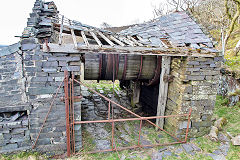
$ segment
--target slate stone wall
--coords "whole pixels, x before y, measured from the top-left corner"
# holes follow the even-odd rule
[[[217,92],[217,87],[220,71],[222,57],[211,58],[197,57],[187,57],[177,58],[177,57],[172,59],[171,68],[171,72],[170,74],[174,76],[173,81],[169,85],[168,97],[166,111],[166,115],[188,113],[190,108],[192,108],[192,113],[190,125],[189,136],[192,137],[199,137],[204,135],[208,133],[212,124],[211,120],[215,103],[216,96]],[[183,138],[186,131],[187,125],[187,118],[182,117],[180,118],[166,118],[164,128],[174,133],[178,134],[178,136]]]
[[[7,105],[14,105],[25,101],[25,96],[21,93],[24,91],[24,87],[22,71],[22,62],[21,51],[17,52],[19,53],[15,52],[15,53],[3,56],[0,56],[0,88],[1,86],[0,95],[0,107],[3,107]]]
[[[9,47],[8,50],[11,51],[6,54],[0,56],[0,116],[0,153],[5,153],[11,151],[27,150],[31,147],[30,135],[28,115],[30,109],[28,103],[27,105],[24,83],[25,80],[23,76],[22,59],[22,51],[15,52],[15,48]],[[14,53],[11,53],[12,48],[14,51]]]
[[[64,82],[63,84],[65,70],[71,72],[73,71],[77,78],[80,74],[80,55],[75,55],[59,53],[46,53],[41,50],[41,45],[37,43],[37,39],[31,38],[22,40],[23,59],[24,69],[24,74],[26,78],[26,93],[28,101],[32,104],[32,109],[29,116],[30,126],[30,135],[32,140],[35,141],[50,107],[51,102],[59,86],[62,84],[52,109],[42,131],[36,146],[36,150],[42,152],[52,154],[58,154],[66,152],[66,133],[65,104],[62,99],[64,96]],[[75,116],[76,120],[79,120],[79,116],[76,115],[81,115],[81,103],[77,102],[75,104]],[[76,84],[75,87],[75,96],[80,95],[80,86]],[[79,126],[75,127],[76,133],[81,131]],[[81,140],[81,134],[77,134],[76,139]]]
[[[0,153],[12,152],[14,151],[31,149],[38,135],[49,109],[54,96],[59,86],[63,82],[64,76],[64,71],[74,72],[75,77],[79,79],[80,71],[80,55],[76,55],[60,53],[52,54],[42,52],[41,45],[46,40],[51,43],[52,29],[51,17],[55,16],[57,12],[56,7],[53,3],[49,2],[45,3],[40,0],[37,0],[34,5],[33,11],[28,19],[27,26],[24,30],[19,50],[16,52],[0,56],[0,88],[0,118],[4,117],[3,121],[0,120]],[[35,150],[41,152],[51,155],[58,154],[66,153],[66,131],[65,104],[63,100],[64,94],[64,83],[63,83],[56,98],[51,111],[39,137]],[[76,124],[75,128],[76,150],[80,149],[81,143],[81,126]],[[81,120],[81,103],[78,99],[75,103],[75,120]],[[80,96],[80,85],[74,84],[75,96]],[[24,116],[20,116],[16,119],[13,117],[18,113],[24,113]],[[5,114],[10,116],[6,118],[5,119]]]

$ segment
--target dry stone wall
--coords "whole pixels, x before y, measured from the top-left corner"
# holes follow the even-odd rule
[[[60,53],[47,53],[41,51],[40,44],[38,44],[35,39],[31,38],[22,40],[22,46],[24,61],[24,73],[26,78],[26,93],[28,101],[32,104],[32,109],[29,116],[30,126],[30,135],[32,140],[36,140],[36,139],[43,123],[46,115],[49,109],[53,96],[56,92],[59,86],[62,84],[52,109],[42,131],[36,146],[37,151],[52,154],[57,154],[62,153],[66,151],[66,131],[65,104],[62,98],[64,95],[64,86],[63,82],[64,78],[64,70],[71,72],[73,71],[76,76],[80,75],[80,55],[72,55]],[[81,105],[79,102],[75,102],[75,108],[76,120],[80,118],[76,115],[81,115]],[[76,84],[75,89],[75,96],[80,96],[80,86]],[[79,127],[75,127],[76,131],[80,131],[81,128]],[[80,134],[75,138],[81,140]],[[28,48],[24,46],[34,46]]]
[[[11,151],[27,150],[31,146],[29,125],[28,114],[30,110],[30,107],[26,100],[26,94],[23,92],[25,91],[24,84],[23,70],[22,65],[22,52],[17,48],[21,45],[16,44],[5,49],[7,51],[1,52],[0,59],[0,89],[1,87],[0,94],[0,153],[3,153]]]
[[[28,20],[28,25],[24,30],[21,43],[18,47],[18,52],[4,52],[4,55],[0,55],[0,84],[1,88],[0,93],[0,153],[5,153],[14,151],[31,149],[43,124],[45,117],[47,114],[54,96],[58,88],[64,79],[64,71],[74,72],[75,77],[79,79],[80,71],[80,55],[76,55],[60,53],[46,53],[42,51],[41,44],[46,40],[51,43],[52,29],[51,17],[55,16],[57,12],[56,7],[53,3],[49,2],[44,3],[40,0],[37,0],[34,5],[33,12]],[[37,142],[34,150],[52,155],[55,154],[61,154],[66,152],[66,131],[65,104],[63,100],[64,94],[64,83],[59,91],[59,93],[55,100],[54,104]],[[77,125],[76,124],[75,129],[76,146],[81,146],[81,126]],[[75,120],[81,120],[81,101],[75,101]],[[80,96],[80,85],[74,84],[75,96]]]
[[[210,58],[198,57],[183,57],[181,58],[173,58],[171,65],[171,72],[170,74],[174,76],[173,83],[172,81],[169,85],[168,97],[167,102],[166,115],[175,114],[179,114],[188,113],[190,108],[192,108],[192,114],[190,124],[189,137],[197,137],[202,136],[208,133],[212,124],[211,120],[215,104],[216,95],[221,63],[222,59],[221,57]],[[186,131],[187,125],[187,118],[167,118],[164,127],[173,133],[177,133],[179,137],[183,137]]]

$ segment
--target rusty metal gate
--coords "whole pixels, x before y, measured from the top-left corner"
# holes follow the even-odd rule
[[[186,143],[187,140],[191,114],[192,109],[190,107],[189,111],[190,112],[186,114],[174,115],[163,116],[141,117],[142,116],[136,114],[124,107],[108,98],[94,90],[88,87],[83,83],[82,82],[75,79],[73,72],[71,78],[69,78],[68,73],[67,71],[64,72],[65,76],[64,83],[65,96],[66,118],[66,125],[67,147],[67,156],[83,154],[83,152],[80,152],[76,153],[75,148],[75,139],[74,126],[77,124],[84,124],[103,123],[107,123],[111,124],[112,135],[111,138],[111,149],[102,150],[98,150],[87,152],[90,153],[96,153],[101,152],[116,151],[119,157],[119,155],[118,151],[129,149],[148,147],[160,146],[169,145],[175,144]],[[108,102],[108,115],[106,120],[83,121],[75,121],[74,118],[74,99],[76,98],[74,95],[74,83],[85,86],[90,91],[95,94],[96,94],[104,99]],[[117,147],[117,145],[115,139],[115,124],[118,122],[125,122],[128,121],[140,121],[138,133],[138,136],[137,145],[134,145],[126,147]],[[179,139],[179,138],[171,133],[170,133],[162,128],[161,128],[151,121],[150,120],[162,118],[167,118],[169,117],[187,117],[188,119],[187,127],[185,136],[184,140]],[[163,143],[149,145],[145,145],[141,144],[140,140],[143,122],[144,121],[145,121],[158,129],[159,129],[170,136],[176,140],[175,142],[162,144]],[[134,116],[136,117],[134,118],[118,119],[114,119],[113,112],[114,106],[120,107],[122,109]]]

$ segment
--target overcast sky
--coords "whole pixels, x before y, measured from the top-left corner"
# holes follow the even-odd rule
[[[102,22],[106,22],[112,26],[121,26],[131,24],[138,22],[142,22],[147,21],[153,18],[153,5],[159,5],[162,0],[53,0],[57,6],[60,14],[64,14],[67,18],[80,21],[80,22],[94,26],[99,27]],[[15,43],[19,41],[19,38],[15,38],[14,36],[21,36],[22,32],[24,28],[27,24],[27,18],[29,18],[29,13],[31,13],[35,0],[1,0],[0,18],[1,22],[0,37],[0,44],[7,45]]]

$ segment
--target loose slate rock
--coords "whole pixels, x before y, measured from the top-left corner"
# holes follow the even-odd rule
[[[170,151],[166,151],[163,153],[163,157],[171,156],[172,154],[172,152]]]
[[[152,143],[150,141],[146,140],[141,140],[141,144],[144,145],[152,145]],[[151,147],[145,146],[147,147],[142,147],[145,148],[153,148]]]
[[[106,140],[97,140],[95,141],[97,149],[102,150],[110,149],[110,141]]]
[[[163,158],[163,152],[157,153],[159,152],[155,153],[154,153],[152,157],[152,160],[162,160]]]
[[[189,153],[193,151],[194,150],[191,145],[192,144],[182,144],[182,146],[187,153]]]
[[[161,152],[167,150],[167,148],[166,147],[159,149],[158,153],[159,152]]]
[[[226,160],[226,158],[222,155],[209,154],[208,156],[212,157],[214,160]]]
[[[218,138],[219,141],[222,142],[229,142],[230,141],[228,137],[224,134],[223,133],[219,133]]]
[[[191,144],[191,146],[195,151],[200,152],[201,150],[199,147],[194,144]]]
[[[231,139],[233,145],[235,145],[239,146],[240,144],[240,135],[237,136],[233,138],[232,137],[232,141]]]
[[[183,149],[181,148],[177,148],[175,151],[176,154],[179,154],[183,152]]]
[[[219,148],[222,152],[223,155],[227,156],[228,150],[229,152],[230,145],[228,144],[223,144],[225,145],[221,145]]]

